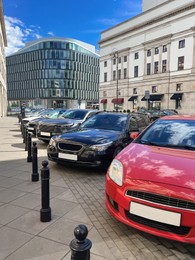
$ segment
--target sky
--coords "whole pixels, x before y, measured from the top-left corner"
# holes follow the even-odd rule
[[[99,48],[98,43],[101,37],[101,32],[110,28],[141,13],[142,7],[142,0],[54,0],[56,1],[48,0],[3,0],[3,6],[7,40],[7,46],[5,50],[7,56],[14,53],[25,46],[26,43],[41,38],[56,37],[60,37],[76,39],[93,45],[98,49]]]

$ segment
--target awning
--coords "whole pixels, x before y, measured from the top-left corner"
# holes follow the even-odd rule
[[[160,101],[164,95],[165,94],[153,94],[155,95],[150,95],[149,99],[148,100],[151,101]],[[147,99],[146,100],[145,96],[140,100],[145,101],[147,101]]]
[[[137,99],[138,96],[132,96],[127,100],[130,101],[135,101],[133,100]]]
[[[177,93],[173,94],[170,98],[170,99],[181,100],[182,100],[183,93]]]
[[[112,98],[112,103],[116,104],[120,104],[124,103],[124,98],[117,98],[119,99],[115,98],[113,100]]]
[[[107,99],[102,99],[100,103],[106,104],[107,103]]]

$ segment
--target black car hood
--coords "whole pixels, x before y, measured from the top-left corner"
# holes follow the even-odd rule
[[[90,145],[99,144],[104,144],[110,142],[112,142],[118,140],[120,135],[121,135],[121,132],[117,131],[106,130],[102,129],[81,129],[81,130],[73,132],[66,133],[61,135],[57,137],[57,141],[62,142],[65,140],[82,143]]]
[[[72,124],[77,124],[82,123],[82,120],[66,119],[61,119],[57,118],[59,119],[48,119],[41,122],[41,124],[53,125],[57,125]]]

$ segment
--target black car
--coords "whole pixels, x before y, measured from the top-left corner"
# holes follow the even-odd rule
[[[59,136],[55,136],[51,139],[47,148],[48,159],[58,163],[62,163],[95,167],[103,168],[107,168],[115,156],[132,141],[130,136],[131,132],[140,132],[149,125],[149,120],[147,116],[142,114],[136,113],[125,114],[125,113],[102,112],[89,119],[80,126],[78,130],[66,133]]]
[[[69,109],[61,115],[56,119],[51,119],[38,122],[37,128],[37,132],[36,134],[38,139],[43,141],[45,142],[49,142],[50,138],[53,136],[62,134],[73,129],[77,129],[80,125],[82,123],[89,118],[99,112],[98,110],[86,109]]]
[[[49,112],[51,113],[38,117],[39,118],[30,119],[29,117],[29,122],[27,124],[28,132],[32,133],[32,134],[36,135],[36,131],[38,123],[41,121],[52,119],[56,119],[57,118],[61,115],[67,110],[65,109],[60,109],[62,108],[58,109],[56,109]]]

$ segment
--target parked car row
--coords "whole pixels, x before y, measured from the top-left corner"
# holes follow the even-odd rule
[[[147,112],[137,113],[127,113],[105,112],[94,110],[71,109],[64,112],[55,119],[42,118],[37,121],[37,128],[36,133],[38,138],[44,142],[48,142],[47,151],[48,159],[59,164],[73,165],[76,167],[95,167],[106,169],[106,184],[105,189],[107,210],[116,219],[125,224],[151,234],[183,242],[195,244],[195,176],[194,172],[195,164],[195,116],[174,115],[175,111],[166,110],[163,113],[159,112],[160,116],[152,120]],[[30,128],[30,120],[28,125]]]

